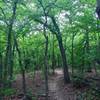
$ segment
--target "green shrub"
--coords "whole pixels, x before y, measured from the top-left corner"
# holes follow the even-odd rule
[[[5,96],[10,96],[15,94],[16,93],[15,89],[9,88],[1,88],[0,91],[0,95]]]

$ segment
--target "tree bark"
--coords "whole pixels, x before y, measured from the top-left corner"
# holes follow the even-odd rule
[[[56,35],[58,42],[61,54],[62,58],[63,66],[64,75],[64,79],[65,83],[69,83],[70,82],[70,78],[68,70],[68,66],[66,57],[65,50],[63,44],[62,37],[59,27],[56,22],[55,18],[53,17],[51,17],[53,23],[55,28],[56,34]]]
[[[68,69],[67,61],[65,52],[62,41],[62,37],[61,36],[57,34],[56,36],[58,41],[61,54],[63,63],[63,66],[64,70],[63,68],[64,74],[64,79],[65,83],[69,83],[70,82],[70,78],[69,74]]]
[[[100,18],[100,0],[96,0],[97,2],[96,12],[98,16],[99,20]]]
[[[53,74],[55,74],[55,58],[54,45],[54,34],[53,34],[52,47],[52,66]]]
[[[89,32],[87,30],[85,35],[86,43],[86,53],[88,57],[87,58],[91,57],[90,56],[90,51],[89,38]],[[90,59],[88,59],[87,63],[88,67],[87,71],[90,72],[91,72],[91,68]]]
[[[74,72],[74,34],[72,32],[72,50],[71,55],[72,67],[72,76]]]
[[[0,84],[2,80],[2,73],[3,69],[2,58],[2,53],[0,51]]]
[[[44,31],[45,43],[45,53],[44,62],[45,70],[44,68],[45,72],[44,70],[45,74],[44,72],[45,77],[45,81],[46,95],[46,100],[48,100],[48,36],[46,32],[46,31],[47,17],[45,12],[44,11],[45,17],[45,23],[43,27]]]
[[[11,62],[12,60],[11,65],[13,66],[10,67],[8,71],[9,71],[10,80],[13,80],[13,70],[14,62],[14,58],[15,48],[16,44],[14,42],[12,49],[12,58]],[[10,85],[11,86],[12,86],[11,82]]]
[[[46,91],[46,100],[48,100],[48,37],[44,38],[46,39],[45,50],[45,72],[44,70],[45,74],[45,79]]]
[[[15,2],[14,0],[13,11],[12,15],[9,26],[8,27],[7,39],[7,43],[6,54],[5,65],[4,70],[5,68],[4,75],[4,79],[7,80],[7,76],[9,76],[9,79],[12,79],[11,70],[12,68],[10,67],[14,67],[12,65],[12,59],[13,61],[12,56],[12,39],[13,35],[12,34],[12,30],[14,22],[15,19],[17,6],[18,0],[16,0]]]
[[[19,50],[18,44],[16,38],[17,37],[14,37],[14,41],[16,46],[16,51],[17,49],[19,59],[17,60],[19,60],[19,64],[21,69],[22,79],[22,89],[25,96],[26,96],[26,85],[25,72],[25,68],[23,68],[23,66],[22,62],[20,48]]]

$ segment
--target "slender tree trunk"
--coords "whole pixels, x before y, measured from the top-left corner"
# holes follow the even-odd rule
[[[57,37],[57,39],[58,41],[61,54],[63,63],[63,65],[64,71],[63,69],[64,73],[64,79],[65,83],[69,83],[70,81],[70,76],[69,75],[67,61],[65,52],[62,42],[62,37],[60,35],[56,35]]]
[[[14,60],[14,56],[15,48],[15,44],[14,42],[12,49],[12,57],[11,64],[12,66],[8,68],[9,78],[10,81],[14,80],[13,79],[13,72]],[[10,82],[9,85],[10,88],[12,86],[12,82]]]
[[[61,54],[62,58],[63,66],[64,70],[63,68],[64,72],[64,79],[65,83],[69,83],[70,82],[70,78],[68,70],[68,66],[66,57],[65,50],[63,44],[61,33],[59,28],[54,17],[51,17],[53,23],[56,31],[56,35],[58,42]]]
[[[45,74],[45,81],[46,95],[46,100],[48,100],[48,90],[49,92],[48,85],[48,36],[46,31],[47,19],[47,15],[45,11],[45,10],[44,8],[45,21],[43,28],[44,32],[45,42],[45,55],[44,59],[45,63],[44,61],[45,71],[44,70]]]
[[[86,58],[89,58],[90,54],[90,50],[89,39],[89,34],[87,30],[85,36],[86,34],[86,53],[88,57]],[[87,71],[90,72],[91,72],[91,65],[89,60],[91,59],[88,59],[87,64],[88,66],[88,67]]]
[[[25,72],[25,68],[23,66],[22,62],[20,48],[19,50],[18,44],[16,38],[15,36],[14,41],[16,45],[16,49],[18,53],[19,60],[19,64],[21,69],[22,79],[22,89],[25,96],[26,96],[26,85]]]
[[[97,3],[96,8],[96,12],[98,16],[98,19],[100,19],[100,0],[96,0]]]
[[[72,76],[74,72],[74,34],[72,32],[72,51],[71,55],[72,67]]]
[[[52,47],[52,66],[53,74],[55,74],[55,58],[54,45],[54,34],[53,34]]]
[[[3,80],[2,82],[3,78],[3,52],[1,51],[2,49],[0,46],[0,88],[4,87],[3,86]],[[4,95],[0,94],[0,100],[3,100],[3,96]],[[0,44],[1,46],[1,42],[0,40]],[[1,39],[1,38],[0,37],[0,39]]]
[[[15,2],[14,0],[13,10],[12,17],[10,21],[10,23],[8,27],[7,39],[7,43],[6,54],[5,66],[4,70],[5,68],[4,75],[4,79],[7,80],[7,76],[9,76],[9,80],[10,79],[13,77],[9,75],[11,75],[11,71],[8,70],[13,69],[10,67],[14,67],[12,65],[12,59],[13,61],[12,56],[12,39],[13,35],[12,34],[12,30],[14,22],[15,19],[17,6],[18,0],[16,0]]]
[[[46,39],[45,50],[45,72],[44,70],[45,74],[45,79],[46,91],[46,100],[48,100],[48,37],[44,38]]]
[[[59,54],[57,54],[57,67],[60,67],[59,61],[60,62]]]
[[[2,73],[3,69],[2,58],[2,53],[0,51],[0,84],[2,80]]]
[[[81,68],[82,74],[84,72],[85,62],[85,55],[84,57],[85,53],[85,44],[82,49],[82,56],[83,54],[82,59],[82,64]]]

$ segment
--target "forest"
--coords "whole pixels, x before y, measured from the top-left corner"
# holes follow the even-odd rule
[[[0,0],[0,100],[100,100],[100,0]]]

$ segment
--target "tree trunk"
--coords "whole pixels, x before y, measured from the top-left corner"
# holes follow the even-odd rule
[[[16,45],[16,49],[18,53],[19,60],[19,64],[21,69],[22,79],[22,89],[25,96],[26,96],[26,86],[25,73],[25,68],[23,68],[22,60],[21,57],[21,53],[19,49],[18,44],[15,36],[14,41]]]
[[[65,83],[69,83],[70,82],[70,78],[68,70],[68,66],[66,57],[65,50],[63,44],[61,33],[59,27],[56,22],[56,21],[54,17],[51,17],[53,23],[55,28],[56,34],[56,35],[58,42],[61,54],[62,58],[63,65],[64,75],[64,79]]]
[[[3,66],[2,61],[2,53],[0,51],[0,84],[2,80],[2,74],[3,68],[2,64]]]
[[[47,17],[45,13],[45,21],[46,19],[44,26],[43,27],[44,31],[45,43],[45,50],[44,63],[45,68],[44,71],[45,78],[45,82],[46,96],[46,100],[48,100],[48,36],[46,32],[46,31]]]
[[[53,34],[52,46],[52,66],[53,74],[55,74],[55,58],[54,45],[54,36]]]
[[[97,4],[96,9],[96,13],[97,13],[99,20],[100,18],[100,0],[96,0]]]
[[[61,66],[59,64],[59,54],[57,54],[57,67]]]
[[[71,55],[72,67],[72,76],[74,72],[74,34],[72,32],[72,50]]]
[[[84,57],[85,53],[85,44],[82,49],[83,56],[82,57],[82,64],[81,68],[82,74],[84,72],[85,62],[85,55]]]
[[[64,73],[64,79],[65,83],[69,83],[70,81],[70,76],[69,75],[67,61],[65,51],[63,46],[62,39],[61,35],[56,34],[58,35],[56,35],[58,41],[61,54],[63,63],[63,65],[64,71],[63,69]]]
[[[15,43],[13,44],[12,53],[12,62],[11,63],[12,67],[10,67],[8,71],[9,71],[10,80],[14,79],[13,78],[13,69],[14,63],[14,59],[15,47]],[[10,84],[10,86],[11,86],[11,85]]]
[[[13,69],[10,67],[14,67],[12,65],[12,59],[13,61],[12,56],[12,39],[13,35],[12,34],[12,30],[14,22],[15,19],[17,6],[18,0],[16,0],[15,2],[14,0],[13,11],[12,15],[9,26],[8,27],[7,41],[6,55],[5,64],[5,68],[4,66],[5,71],[4,72],[4,79],[7,80],[7,77],[8,75],[10,80],[12,76],[11,75],[11,71],[9,70]]]
[[[89,34],[87,30],[85,35],[86,37],[86,53],[88,57],[87,58],[91,57],[90,56],[90,50],[89,46],[90,48],[89,41]],[[91,72],[91,67],[90,60],[88,58],[87,61],[88,59],[87,63],[88,67],[87,71],[90,72]]]
[[[48,100],[48,37],[44,38],[46,39],[45,50],[45,72],[44,70],[45,74],[45,79],[46,91],[46,100]]]

